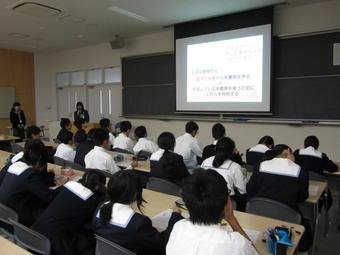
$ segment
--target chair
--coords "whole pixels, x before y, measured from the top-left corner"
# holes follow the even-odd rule
[[[11,224],[13,225],[14,231],[14,235],[16,243],[20,246],[43,255],[49,255],[50,253],[50,249],[51,245],[49,239],[46,237],[27,227],[16,221],[10,219]]]
[[[113,148],[113,151],[116,152],[128,154],[130,154],[134,155],[134,154],[127,150],[119,148]]]
[[[150,177],[148,182],[147,185],[147,189],[148,189],[159,192],[164,193],[175,196],[180,196],[181,190],[181,188],[177,185],[169,181],[159,178],[154,177]]]
[[[18,216],[16,212],[10,208],[1,203],[0,204],[0,222],[4,223],[4,226],[0,228],[0,232],[6,237],[9,237],[10,239],[14,239],[12,224],[11,225],[10,219],[14,220],[12,221],[16,221],[18,220]]]
[[[247,203],[246,207],[246,211],[247,213],[251,213],[257,215],[273,218],[284,221],[297,224],[301,224],[301,214],[288,206],[282,203],[266,198],[259,197],[255,197],[251,199]]]
[[[138,157],[144,157],[148,159],[151,157],[152,153],[151,153],[147,151],[143,151],[143,150],[139,152],[137,156]]]
[[[85,172],[86,171],[85,167],[84,167],[81,165],[77,163],[70,161],[65,160],[65,162],[64,160],[65,164],[64,167],[69,168],[76,170],[83,171]]]
[[[63,159],[59,157],[55,156],[54,157],[54,163],[57,165],[64,167],[66,164],[66,160]]]
[[[254,166],[247,164],[246,164],[241,167],[245,168],[248,172],[253,172],[254,170]]]
[[[96,250],[95,255],[137,255],[121,246],[106,239],[97,235],[95,235],[96,241]]]
[[[13,142],[12,144],[11,142],[11,148],[12,152],[16,154],[20,152],[23,152],[24,150],[25,149],[21,146]]]
[[[53,139],[53,142],[57,144],[60,144],[62,142],[57,139]]]

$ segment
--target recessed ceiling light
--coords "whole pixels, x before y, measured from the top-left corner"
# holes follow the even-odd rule
[[[28,36],[30,35],[19,33],[11,33],[7,35],[14,38],[23,39],[30,37]]]
[[[112,6],[108,8],[111,11],[127,16],[138,20],[146,23],[153,21],[151,19],[137,14],[127,10],[121,8],[116,6]]]
[[[32,2],[25,2],[16,5],[11,9],[14,11],[33,16],[40,17],[48,17],[57,15],[61,13],[61,10],[58,9],[53,7],[48,6],[43,4]]]

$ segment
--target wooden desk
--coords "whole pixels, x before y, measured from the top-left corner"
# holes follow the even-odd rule
[[[0,134],[0,142],[9,142],[14,141],[20,139],[20,137],[13,136]]]
[[[41,140],[44,144],[45,146],[49,146],[55,148],[57,148],[59,144],[53,142]],[[16,143],[20,146],[23,147],[25,146],[25,142]]]
[[[7,164],[6,160],[8,159],[11,154],[11,153],[4,151],[0,150],[0,170]]]
[[[33,254],[25,250],[17,245],[6,239],[0,236],[0,254],[7,255],[31,255]]]
[[[286,255],[292,255],[296,247],[299,242],[301,237],[304,232],[304,227],[300,225],[289,223],[282,221],[265,217],[263,217],[237,211],[234,211],[234,213],[239,222],[244,229],[249,229],[256,230],[262,232],[266,231],[270,227],[274,227],[279,225],[283,225],[291,227],[294,227],[295,230],[301,232],[301,236],[295,232],[293,233],[292,240],[295,244],[294,247],[289,247]],[[144,208],[142,209],[145,215],[149,217],[153,217],[159,213],[173,207],[178,197],[173,196],[149,190],[145,189],[143,191],[143,197],[148,202],[144,204]],[[260,235],[255,244],[261,255],[270,255],[267,249],[266,243],[262,242]]]
[[[310,180],[309,183],[309,185],[312,185],[318,187],[317,193],[314,195],[310,194],[307,200],[305,201],[308,203],[318,203],[321,196],[324,191],[326,190],[327,184],[326,182],[314,181]]]
[[[123,153],[117,152],[108,151],[108,153],[115,157],[119,154],[124,156],[124,160],[120,162],[116,162],[117,165],[121,167],[125,167],[130,164],[134,155],[130,154]],[[138,166],[134,168],[136,170],[148,173],[150,173],[150,160],[145,160],[147,161],[138,161]]]

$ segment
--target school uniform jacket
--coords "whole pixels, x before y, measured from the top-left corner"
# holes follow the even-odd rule
[[[184,163],[183,158],[182,156],[172,152],[167,152],[170,153],[169,158],[169,162],[167,166],[163,166],[160,161],[164,153],[164,149],[159,149],[159,150],[152,154],[150,158],[150,177],[155,177],[164,179],[177,184],[181,186],[181,183],[184,178],[190,175]]]
[[[265,145],[261,144],[257,144],[257,145],[253,147],[248,149],[246,153],[246,160],[248,165],[250,165],[254,166],[262,162],[264,154],[269,150],[271,150]]]
[[[153,227],[150,219],[142,214],[137,213],[128,205],[116,203],[113,205],[111,221],[108,224],[104,225],[100,222],[99,215],[99,210],[96,215],[93,222],[95,233],[132,251],[140,255],[144,254],[147,255],[155,254],[156,255],[165,254],[165,247],[174,224],[179,220],[184,219],[179,213],[172,213],[167,229],[160,233]]]
[[[58,134],[56,138],[57,139],[60,141],[61,141],[61,138],[64,132],[65,133],[70,132],[70,131],[64,128],[62,128],[58,133]]]
[[[87,153],[91,151],[94,147],[95,146],[93,141],[87,140],[79,144],[76,150],[76,153],[75,157],[74,162],[79,164],[85,167],[85,162],[84,160]]]
[[[18,128],[20,124],[25,126],[26,124],[26,120],[25,115],[23,110],[21,110],[19,114],[20,115],[20,119],[18,115],[18,114],[13,111],[10,112],[10,120],[12,124],[12,128]]]
[[[213,163],[215,156],[213,156],[209,158],[205,160],[204,160],[201,166],[204,169],[212,169],[216,171],[221,175],[223,176],[226,181],[228,185],[228,189],[230,190],[230,194],[231,196],[235,195],[235,187],[241,195],[246,193],[246,186],[247,180],[246,176],[242,173],[240,165],[236,163],[231,160],[227,160],[219,167],[215,167],[214,168]]]
[[[77,232],[82,230],[85,224],[92,221],[93,216],[99,204],[104,200],[105,196],[104,192],[93,192],[78,182],[70,181],[60,188],[58,194],[43,213],[39,217],[34,224],[32,228],[41,233],[50,239],[57,236],[69,236]]]
[[[314,148],[314,147],[311,146],[306,148],[297,150],[294,152],[295,158],[295,162],[305,169],[306,170],[315,172],[322,175],[324,170],[325,171],[334,172],[338,171],[338,166],[330,160],[326,154],[319,151]]]
[[[76,133],[74,137],[74,140],[77,144],[78,142],[78,141],[82,140],[86,140],[87,136],[87,135],[84,129],[79,129]]]
[[[254,171],[247,185],[247,192],[250,197],[265,197],[285,204],[297,210],[297,204],[306,200],[310,194],[308,193],[309,181],[308,172],[290,160],[285,158],[274,158],[274,159],[262,162],[259,166],[255,167]]]
[[[33,168],[25,163],[20,161],[16,162],[16,163],[9,165],[7,170],[3,173],[1,172],[2,177],[0,179],[0,202],[11,208],[18,213],[19,219],[20,222],[27,226],[31,225],[42,211],[54,198],[54,191],[49,189],[47,180],[43,172]]]
[[[202,161],[203,161],[208,158],[216,155],[216,145],[218,141],[217,140],[212,144],[208,145],[204,147],[202,157]],[[243,165],[244,163],[240,154],[234,154],[231,156],[231,160],[234,162],[240,164],[238,165]]]

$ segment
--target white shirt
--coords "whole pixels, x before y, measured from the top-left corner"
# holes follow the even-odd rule
[[[256,145],[248,150],[250,151],[248,152],[253,152],[264,153],[268,151],[269,150],[271,149],[266,146],[267,145],[262,144],[258,144]]]
[[[181,136],[176,139],[176,144],[174,152],[182,156],[184,160],[196,160],[196,156],[201,157],[203,152],[201,147],[199,146],[198,141],[197,139],[190,134],[189,133],[185,133],[185,134]]]
[[[237,232],[227,232],[226,229],[218,225],[196,225],[185,219],[177,222],[174,226],[166,247],[166,255],[221,255],[223,254],[228,255],[258,255],[251,242]]]
[[[118,148],[126,150],[132,153],[133,153],[133,150],[134,144],[131,138],[130,138],[123,133],[120,133],[115,139],[113,148]]]
[[[144,151],[152,153],[156,152],[158,149],[158,148],[157,144],[150,140],[146,138],[139,138],[138,142],[136,144],[133,148],[134,153],[137,155],[140,151]]]
[[[76,152],[73,147],[68,144],[66,144],[62,143],[58,145],[56,152],[54,156],[61,158],[68,161],[74,162],[74,157],[75,159]]]
[[[110,131],[109,133],[109,146],[114,146],[115,137],[114,136]]]
[[[95,146],[85,157],[85,165],[87,169],[97,169],[109,172],[109,173],[113,174],[120,170],[120,169],[116,164],[112,157],[109,153],[108,154],[104,148],[97,146]]]
[[[237,187],[238,191],[242,194],[246,194],[246,187],[247,179],[245,175],[243,173],[240,165],[230,160],[226,160],[221,166],[217,168],[213,166],[213,163],[215,156],[212,156],[203,161],[201,167],[204,169],[211,169],[215,170],[221,175],[222,175],[227,182],[229,190],[230,190],[230,195],[235,195],[234,187]]]

